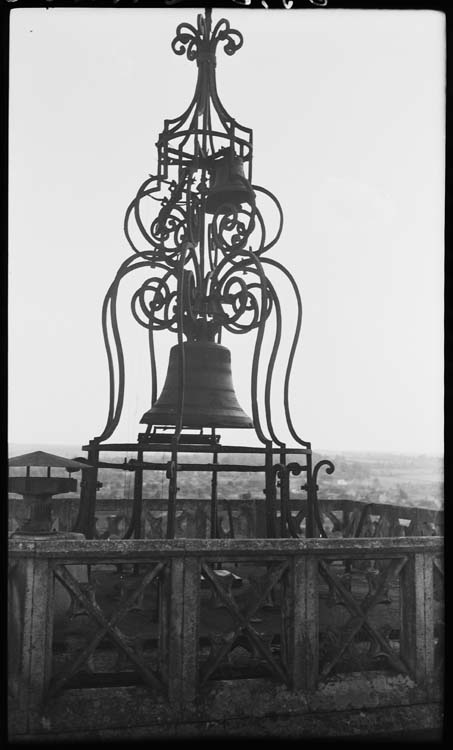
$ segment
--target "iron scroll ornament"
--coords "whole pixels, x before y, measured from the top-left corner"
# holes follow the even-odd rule
[[[327,534],[324,529],[319,508],[317,492],[319,488],[318,483],[318,475],[321,468],[325,468],[327,474],[332,474],[335,470],[334,464],[329,460],[320,460],[314,467],[311,480],[311,493],[316,524],[320,533],[323,538],[327,538]]]
[[[182,23],[177,28],[176,35],[171,44],[173,51],[178,55],[187,55],[187,59],[191,61],[202,61],[209,56],[215,56],[216,49],[219,42],[225,42],[224,50],[227,55],[232,55],[243,46],[243,38],[240,32],[231,28],[229,23],[225,18],[218,21],[211,34],[209,32],[209,26],[205,18],[200,14],[197,18],[197,28],[188,23]]]
[[[196,245],[200,243],[201,217],[204,187],[200,184],[197,191],[193,185],[193,178],[186,176],[179,187],[175,181],[169,182],[162,191],[162,183],[158,176],[150,176],[140,187],[136,195],[127,209],[124,222],[124,230],[126,238],[133,251],[139,254],[143,252],[153,252],[156,262],[161,261],[174,263],[182,242],[189,241]],[[263,216],[255,196],[251,206],[240,211],[231,205],[226,213],[223,206],[219,208],[209,226],[207,239],[211,265],[219,253],[227,254],[234,260],[234,254],[248,245],[259,256],[269,251],[279,240],[283,227],[283,213],[280,203],[270,190],[252,183],[252,193],[268,197],[273,204],[278,214],[278,227],[273,237],[269,240],[266,235],[266,228]],[[153,215],[147,221],[145,217],[146,208],[149,214],[149,198],[162,204],[157,216]],[[139,239],[144,245],[142,250],[138,245]],[[137,239],[132,237],[134,229]]]
[[[299,436],[292,423],[289,405],[290,378],[302,323],[302,304],[299,289],[291,273],[281,264],[266,255],[280,238],[283,226],[283,212],[278,199],[267,189],[252,183],[252,130],[238,124],[226,111],[219,98],[215,79],[216,49],[220,43],[227,55],[232,55],[243,45],[242,35],[223,18],[211,29],[211,14],[208,8],[205,17],[198,15],[197,25],[179,24],[172,46],[175,53],[198,63],[198,76],[194,95],[190,105],[181,116],[167,121],[158,141],[158,172],[144,181],[126,211],[124,223],[125,236],[134,253],[123,263],[105,297],[102,315],[102,324],[109,369],[109,411],[104,431],[93,441],[98,443],[110,437],[118,425],[123,407],[125,387],[125,366],[117,315],[117,304],[121,282],[135,272],[149,272],[131,297],[132,317],[148,332],[151,378],[151,408],[157,399],[157,371],[155,353],[155,335],[160,331],[176,333],[182,353],[184,340],[221,342],[223,331],[234,334],[256,334],[251,364],[251,395],[254,429],[263,444],[285,445],[274,424],[271,406],[271,394],[276,361],[280,351],[283,327],[283,312],[273,281],[268,273],[279,274],[289,282],[297,310],[291,347],[285,368],[283,402],[286,425],[292,438],[306,449],[311,445]],[[247,199],[236,204],[226,200],[208,212],[207,201],[212,189],[212,174],[220,160],[234,153],[244,167],[244,172],[237,171],[234,176]],[[272,237],[268,237],[261,205],[262,200],[269,201],[277,215],[277,227]],[[263,341],[269,321],[274,321],[274,335],[269,356],[264,360]],[[264,396],[258,396],[258,372],[265,374]],[[213,127],[213,114],[218,120]]]
[[[152,273],[134,293],[131,303],[132,315],[148,331],[152,385],[151,405],[155,402],[157,394],[154,336],[156,332],[166,330],[177,334],[179,327],[188,340],[221,340],[222,329],[235,333],[245,334],[255,331],[257,335],[252,362],[252,403],[257,404],[254,410],[254,422],[261,442],[269,441],[262,428],[261,412],[264,407],[267,430],[276,444],[285,444],[276,433],[272,420],[270,396],[275,363],[280,346],[282,325],[282,311],[275,289],[264,270],[267,265],[277,267],[291,281],[298,309],[292,344],[286,367],[284,387],[284,407],[287,426],[293,438],[301,445],[308,445],[297,433],[291,421],[289,401],[290,376],[301,328],[302,312],[300,297],[293,277],[278,263],[270,259],[259,260],[250,250],[242,258],[241,263],[231,263],[227,257],[217,268],[217,273],[209,278],[209,294],[205,295],[196,283],[196,273],[186,267],[186,258],[192,256],[193,248],[188,243],[188,249],[180,266],[180,280],[176,269],[163,263],[150,262],[149,255],[132,255],[122,266],[105,299],[103,309],[103,331],[109,366],[110,382],[110,407],[105,429],[95,442],[108,439],[118,425],[124,400],[125,372],[124,359],[117,317],[117,302],[120,283],[129,273],[152,267]],[[258,407],[257,380],[262,363],[261,351],[266,324],[273,318],[275,322],[274,341],[266,370],[265,404]],[[240,274],[245,272],[252,279],[247,281]]]

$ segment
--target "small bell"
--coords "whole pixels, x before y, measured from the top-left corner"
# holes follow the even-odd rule
[[[211,186],[208,193],[206,203],[206,212],[213,214],[223,205],[227,208],[226,204],[232,205],[237,210],[242,203],[251,203],[254,197],[254,193],[251,186],[244,173],[243,164],[243,159],[237,155],[233,155],[227,150],[222,157],[214,161],[214,165],[213,174],[211,178]]]

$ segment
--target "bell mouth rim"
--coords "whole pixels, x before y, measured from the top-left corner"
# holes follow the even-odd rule
[[[218,428],[223,430],[228,429],[254,429],[254,425],[252,424],[223,424],[217,422],[211,423],[203,422],[203,424],[198,423],[187,423],[183,421],[182,429],[201,429]],[[139,423],[160,428],[174,428],[177,426],[174,424],[144,421],[143,416]]]

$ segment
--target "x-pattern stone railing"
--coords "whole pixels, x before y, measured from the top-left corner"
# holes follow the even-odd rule
[[[146,668],[138,655],[119,628],[117,624],[128,612],[147,587],[161,572],[165,565],[164,561],[149,566],[136,588],[132,592],[124,594],[118,608],[108,620],[95,600],[95,589],[89,584],[80,584],[63,563],[52,566],[55,576],[69,591],[77,602],[81,604],[85,612],[93,618],[99,626],[94,635],[80,653],[62,670],[62,674],[50,683],[47,695],[48,699],[59,692],[90,658],[103,638],[108,635],[119,649],[134,665],[147,685],[158,690],[164,690],[162,682],[152,670]]]
[[[423,536],[443,534],[443,511],[429,508],[355,500],[340,498],[333,500],[319,498],[318,503],[321,517],[328,536],[356,537],[389,536]],[[266,534],[264,495],[261,499],[243,499],[219,500],[219,514],[217,536],[221,538],[256,538]],[[123,498],[98,498],[96,506],[96,533],[99,538],[122,538],[128,528],[132,512],[132,500]],[[191,499],[177,501],[177,537],[186,536],[204,538],[210,536],[209,528],[210,500],[198,500]],[[167,500],[145,499],[141,521],[141,538],[164,538]],[[59,505],[54,508],[56,526],[61,531],[70,531],[75,524],[80,500],[63,498]],[[20,527],[28,516],[29,510],[24,500],[9,498],[9,524],[11,533]],[[299,528],[301,536],[305,535],[301,527],[306,517],[306,500],[292,498],[289,505],[295,528]]]
[[[232,614],[234,623],[233,629],[226,634],[219,648],[212,653],[209,662],[202,672],[200,681],[202,686],[207,680],[232,649],[240,633],[247,635],[252,645],[270,667],[272,672],[279,681],[291,686],[290,677],[286,669],[282,667],[274,657],[265,638],[256,630],[252,623],[252,619],[266,600],[269,594],[276,584],[281,580],[282,576],[289,567],[289,561],[284,561],[271,567],[261,585],[257,598],[248,603],[245,609],[241,611],[232,595],[224,586],[216,575],[216,571],[206,562],[202,562],[201,570],[228,610]]]
[[[319,568],[322,577],[337,590],[340,602],[346,607],[350,615],[348,622],[343,626],[338,650],[333,659],[327,662],[322,669],[322,676],[326,677],[330,674],[333,668],[339,661],[362,627],[363,627],[371,639],[371,643],[376,642],[380,648],[379,655],[385,655],[396,671],[408,674],[409,669],[400,658],[396,656],[385,637],[369,620],[369,616],[374,607],[380,602],[382,595],[386,592],[390,582],[398,576],[409,559],[405,557],[393,559],[375,582],[375,591],[371,594],[367,594],[360,603],[354,598],[338,577],[332,573],[324,561],[320,561]]]
[[[435,621],[442,618],[442,595],[438,586],[443,573],[441,537],[361,539],[188,540],[52,540],[30,541],[17,537],[10,540],[10,679],[15,708],[27,726],[64,692],[94,685],[112,689],[112,683],[103,683],[102,669],[89,676],[92,682],[82,682],[105,640],[113,644],[120,658],[109,671],[125,676],[117,663],[127,663],[127,682],[147,687],[152,699],[180,709],[210,690],[237,647],[242,644],[263,667],[268,680],[281,684],[287,691],[315,691],[323,681],[340,671],[360,634],[369,644],[368,654],[384,656],[385,666],[375,667],[403,675],[426,689],[439,677],[439,659],[436,655]],[[57,637],[63,624],[83,621],[88,623],[76,649],[69,649],[55,669]],[[397,584],[399,602],[395,611],[398,649],[382,631],[376,613],[386,607],[387,593]],[[329,624],[328,618],[341,611],[337,639],[327,658],[321,659],[321,634]],[[106,579],[115,575],[121,598],[112,596],[106,607]],[[347,583],[353,575],[362,582],[360,591]],[[203,656],[203,644],[207,639],[211,647],[208,657]],[[155,661],[144,658],[151,642]],[[231,586],[231,580],[244,582],[242,589]],[[274,623],[265,630],[267,611]],[[328,592],[333,590],[337,599],[333,604]],[[130,571],[128,581],[123,574],[126,568]]]

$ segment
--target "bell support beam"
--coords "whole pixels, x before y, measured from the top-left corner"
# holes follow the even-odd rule
[[[216,446],[185,443],[181,437],[178,448],[179,452],[196,453],[237,453],[246,454],[279,455],[281,454],[281,448],[273,447],[271,443],[269,448],[253,446],[222,445],[217,443]],[[137,449],[137,443],[108,443],[99,445],[99,452],[135,452]],[[139,442],[144,453],[149,452],[171,452],[171,440],[166,442],[148,443]],[[311,455],[311,449],[291,447],[286,449],[286,455]],[[91,446],[83,446],[83,450],[88,451]]]

